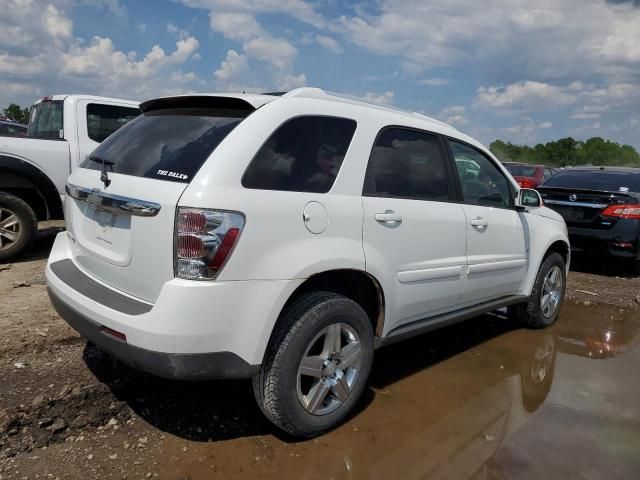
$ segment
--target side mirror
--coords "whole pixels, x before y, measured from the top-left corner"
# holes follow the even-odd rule
[[[538,191],[531,189],[524,188],[519,190],[516,205],[518,207],[530,209],[535,208],[539,208],[543,205],[543,201]]]

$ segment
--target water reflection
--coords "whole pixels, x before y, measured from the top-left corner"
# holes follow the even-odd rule
[[[456,328],[411,341],[404,345],[379,351],[371,381],[376,393],[374,401],[344,427],[323,437],[320,448],[312,447],[302,475],[295,477],[305,479],[423,479],[494,479],[511,478],[525,471],[533,472],[532,457],[546,454],[539,445],[547,432],[566,421],[566,431],[581,431],[570,424],[572,411],[556,417],[558,408],[568,408],[563,403],[567,389],[573,389],[583,374],[589,380],[591,360],[610,359],[632,351],[637,353],[640,340],[640,319],[637,314],[622,313],[615,309],[566,306],[557,325],[547,330],[509,330],[501,318],[487,319],[494,337],[474,343],[468,336],[483,335],[482,326],[468,322]],[[599,405],[586,402],[583,408],[590,414],[600,416]],[[605,464],[610,460],[598,450],[593,460]],[[563,441],[581,445],[582,439],[577,435]],[[549,403],[551,388],[558,388],[553,401]],[[451,344],[462,346],[457,352],[448,351]],[[540,474],[552,473],[556,467],[539,470]],[[640,439],[640,429],[637,424],[631,427]],[[583,429],[588,428],[589,422],[583,418]],[[640,415],[637,406],[630,415]],[[630,393],[640,394],[636,385]],[[395,381],[391,371],[398,372]],[[383,373],[375,373],[381,365]]]

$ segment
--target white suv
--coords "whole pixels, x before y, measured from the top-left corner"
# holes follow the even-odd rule
[[[56,238],[46,270],[51,300],[62,317],[90,341],[134,368],[176,379],[253,378],[256,399],[268,419],[296,436],[314,436],[338,424],[350,411],[364,390],[376,347],[506,306],[530,327],[545,327],[556,320],[563,298],[570,251],[565,223],[558,214],[544,207],[536,191],[519,189],[516,182],[484,146],[450,126],[419,114],[376,106],[306,87],[281,95],[190,95],[151,100],[141,104],[142,114],[104,141],[68,179],[65,207],[67,230]]]

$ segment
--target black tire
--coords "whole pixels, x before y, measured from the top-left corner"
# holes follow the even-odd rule
[[[0,192],[0,213],[5,213],[0,219],[0,225],[4,219],[6,221],[7,212],[10,212],[17,217],[19,224],[18,238],[7,245],[7,238],[2,238],[2,245],[0,245],[0,262],[6,262],[26,253],[31,247],[37,235],[38,228],[36,215],[31,207],[23,200],[13,195],[4,192]]]
[[[370,320],[364,311],[356,302],[337,294],[329,292],[311,292],[302,295],[291,303],[282,314],[272,334],[259,375],[253,379],[254,394],[261,410],[271,422],[286,432],[297,437],[314,437],[336,426],[347,416],[363,393],[373,360],[373,331]],[[356,333],[360,344],[359,369],[349,393],[345,400],[332,410],[325,414],[311,414],[304,406],[298,395],[298,369],[303,357],[316,339],[325,329],[336,324],[346,325]]]
[[[530,298],[528,303],[513,306],[509,308],[509,313],[512,318],[516,319],[528,327],[533,328],[543,328],[551,325],[557,320],[562,303],[564,299],[566,287],[566,266],[563,258],[559,253],[553,252],[545,257],[539,269]],[[547,317],[543,313],[541,303],[541,294],[544,282],[547,275],[554,267],[559,267],[562,278],[562,286],[558,306],[552,314]]]

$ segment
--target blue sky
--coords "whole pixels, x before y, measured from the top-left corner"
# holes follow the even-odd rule
[[[532,145],[570,135],[579,138],[601,136],[640,147],[640,2],[593,0],[431,0],[427,1],[387,0],[356,2],[287,0],[0,0],[0,107],[12,102],[27,105],[39,96],[57,93],[89,93],[141,100],[159,95],[203,91],[262,91],[287,90],[301,86],[315,86],[425,113],[450,123],[488,144],[496,138]]]

